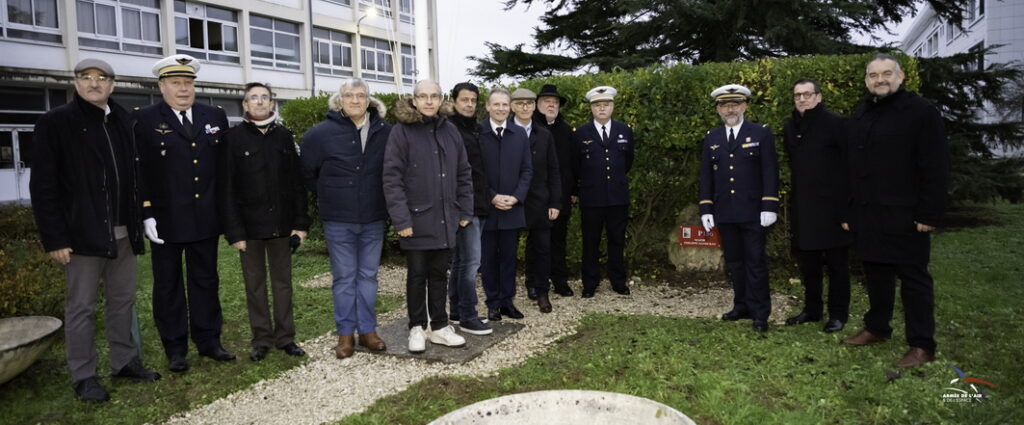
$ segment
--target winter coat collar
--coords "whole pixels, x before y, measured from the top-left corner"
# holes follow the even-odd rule
[[[396,100],[394,110],[398,122],[405,124],[410,124],[423,123],[429,121],[443,121],[448,117],[453,115],[454,111],[453,103],[449,100],[444,100],[439,110],[437,116],[438,120],[427,120],[412,104],[413,99],[412,95],[407,97],[400,97]]]

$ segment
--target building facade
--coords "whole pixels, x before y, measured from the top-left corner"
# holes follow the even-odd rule
[[[416,52],[427,52],[432,75],[437,75],[436,0],[201,0],[0,0],[0,201],[27,201],[31,165],[33,125],[42,113],[69,100],[74,92],[72,67],[83,58],[100,58],[111,64],[118,75],[113,98],[126,107],[145,106],[161,100],[151,69],[156,60],[175,53],[190,54],[203,62],[196,85],[197,101],[221,106],[233,121],[240,121],[242,87],[250,81],[269,83],[280,101],[336,90],[344,78],[357,75],[367,80],[371,92],[410,93],[416,76]],[[416,22],[414,5],[426,4],[427,22]],[[417,44],[415,38],[416,25],[427,25],[427,41]]]

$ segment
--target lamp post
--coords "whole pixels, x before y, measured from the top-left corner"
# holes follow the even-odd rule
[[[361,21],[368,17],[372,17],[377,15],[377,8],[371,7],[366,9],[364,14],[356,22],[356,32],[354,42],[354,58],[353,62],[354,70],[354,76],[361,78],[362,74],[361,65],[362,61],[361,48]]]

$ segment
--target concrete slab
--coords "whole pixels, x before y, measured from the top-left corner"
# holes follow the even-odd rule
[[[461,332],[457,325],[453,325],[457,333],[467,339],[465,347],[455,348],[430,343],[428,339],[425,352],[418,354],[413,354],[408,351],[408,323],[406,319],[398,319],[378,328],[378,335],[387,343],[387,350],[383,352],[374,352],[357,345],[356,351],[380,355],[388,355],[403,358],[419,359],[429,361],[458,364],[468,362],[479,356],[483,351],[520,330],[524,325],[511,320],[488,323],[494,331],[491,335],[479,336]]]

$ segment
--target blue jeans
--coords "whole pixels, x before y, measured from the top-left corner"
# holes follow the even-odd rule
[[[470,320],[478,317],[476,306],[478,302],[476,287],[476,278],[481,262],[481,242],[482,228],[484,221],[479,217],[473,217],[468,225],[458,229],[456,246],[454,251],[448,288],[448,293],[452,312],[458,313],[460,320]]]
[[[338,335],[349,335],[357,331],[361,334],[376,332],[375,304],[378,287],[377,275],[383,245],[385,222],[383,220],[364,224],[324,221],[324,231],[331,262],[332,276],[332,288],[336,331]]]

